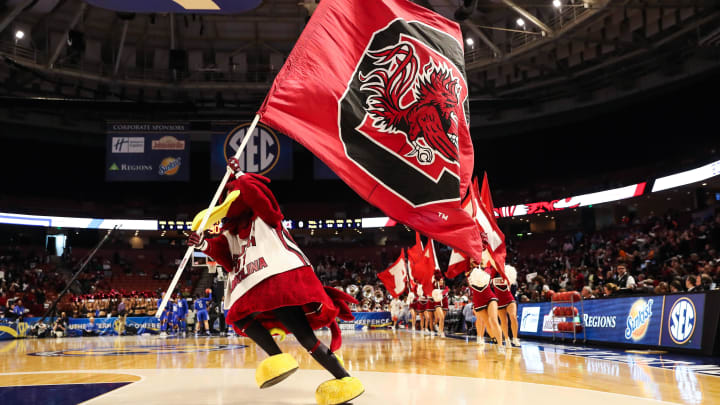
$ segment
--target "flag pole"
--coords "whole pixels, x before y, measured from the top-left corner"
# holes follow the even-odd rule
[[[194,246],[188,246],[188,247],[169,286],[155,315],[156,319],[160,317],[168,302],[181,276],[188,261],[194,250]],[[209,218],[211,211],[214,208],[228,181],[232,172],[228,167],[226,172],[208,207],[198,228],[202,232]],[[235,153],[234,157],[238,159],[244,150],[252,134],[260,119],[260,115],[256,114],[243,139],[242,143]]]

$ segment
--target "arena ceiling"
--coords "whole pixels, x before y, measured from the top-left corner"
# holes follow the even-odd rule
[[[152,101],[159,109],[166,103],[173,112],[183,106],[198,116],[254,114],[314,8],[315,0],[263,0],[255,10],[230,15],[173,13],[138,14],[113,12],[78,0],[0,0],[0,104],[0,120],[11,121],[38,119],[18,111],[29,98],[43,97],[127,103]],[[720,66],[720,10],[714,0],[482,0],[461,24],[466,38],[466,67],[471,90],[472,126],[485,128],[587,109],[712,71]],[[454,19],[462,0],[417,0],[419,4]],[[174,50],[179,50],[187,68],[169,69]]]

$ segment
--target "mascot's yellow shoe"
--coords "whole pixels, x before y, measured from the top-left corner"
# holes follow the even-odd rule
[[[259,388],[268,388],[284,380],[298,370],[299,366],[296,360],[290,354],[282,353],[283,354],[274,355],[262,361],[256,370],[256,381]]]
[[[319,405],[334,405],[346,403],[360,396],[364,391],[364,387],[360,381],[354,377],[343,377],[345,378],[331,380],[323,382],[316,390],[316,400]]]

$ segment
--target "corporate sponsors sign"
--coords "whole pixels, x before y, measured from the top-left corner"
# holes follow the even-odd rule
[[[291,139],[262,124],[258,124],[249,139],[243,153],[239,156],[240,169],[244,172],[260,174],[274,180],[289,180],[293,178],[293,143]],[[235,155],[243,140],[250,125],[249,121],[241,124],[233,123],[214,123],[212,128],[211,147],[211,175],[214,180],[219,180],[224,176],[228,160]]]
[[[189,181],[189,173],[190,155],[189,151],[190,143],[188,133],[189,127],[188,123],[108,123],[107,128],[106,153],[106,165],[105,172],[107,181]]]
[[[553,317],[551,303],[520,303],[520,335],[550,337],[557,331],[557,323],[574,321],[583,323],[588,341],[592,341],[700,349],[703,324],[703,312],[705,308],[705,294],[691,294],[687,295],[675,295],[640,297],[625,297],[583,301],[582,310],[576,317]],[[579,303],[575,307],[581,309]]]

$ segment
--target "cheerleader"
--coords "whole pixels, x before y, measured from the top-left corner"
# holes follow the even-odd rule
[[[409,292],[406,301],[408,303],[410,315],[410,322],[411,328],[414,332],[416,328],[416,318],[418,309],[417,304],[418,306],[417,298],[413,292]]]
[[[421,325],[420,326],[420,330],[424,332],[431,331],[432,326],[432,318],[431,311],[433,310],[428,308],[429,301],[427,297],[423,293],[422,285],[418,284],[417,292],[418,294],[418,303],[417,307],[419,312]]]
[[[444,326],[445,315],[449,309],[449,300],[448,296],[449,288],[445,286],[444,278],[439,270],[437,270],[433,276],[433,299],[432,303],[434,308],[435,318],[438,324],[438,332],[441,337],[445,337]]]
[[[481,269],[479,265],[475,260],[471,258],[470,263],[471,270],[467,273],[468,280],[473,292],[473,303],[477,318],[481,322],[478,326],[478,333],[477,338],[479,343],[483,342],[483,326],[487,329],[489,334],[498,344],[498,351],[502,353],[506,350],[502,344],[502,332],[498,320],[498,299],[491,287],[491,269]]]
[[[496,272],[491,282],[498,298],[498,312],[501,326],[505,340],[505,346],[510,347],[513,345],[520,346],[518,338],[517,304],[511,291],[511,285],[516,283],[516,279],[517,273],[515,268],[510,265],[505,265],[505,271],[510,283],[503,278]],[[513,338],[511,342],[508,327],[508,316],[510,319],[510,326],[512,329]]]

